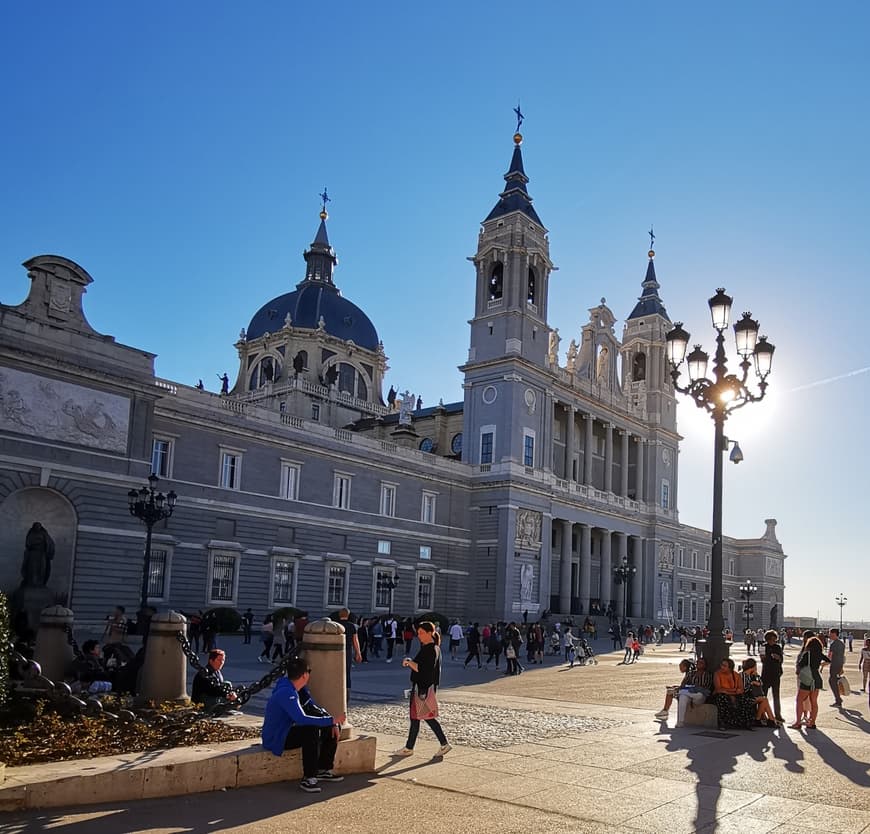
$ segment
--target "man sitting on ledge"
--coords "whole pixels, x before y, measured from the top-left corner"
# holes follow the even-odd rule
[[[332,772],[341,726],[347,720],[345,715],[333,717],[325,710],[314,702],[307,687],[311,671],[304,659],[296,658],[287,663],[286,676],[278,679],[266,707],[263,726],[261,734],[263,746],[278,757],[287,749],[302,748],[303,778],[299,786],[302,790],[313,793],[321,792],[318,781],[339,782],[344,778]]]
[[[206,711],[213,715],[241,714],[235,709],[236,693],[230,689],[230,683],[224,680],[221,670],[225,662],[225,651],[218,649],[209,650],[207,666],[197,672],[193,682],[191,698],[194,703],[202,703]]]

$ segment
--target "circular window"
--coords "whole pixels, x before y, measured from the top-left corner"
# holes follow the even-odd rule
[[[432,439],[427,437],[422,440],[419,446],[420,451],[428,453],[432,452],[434,448],[434,443]]]
[[[482,395],[482,399],[485,404],[491,404],[496,401],[497,395],[497,391],[496,387],[492,385],[487,385],[483,390]]]
[[[453,454],[457,455],[461,455],[462,449],[462,443],[463,437],[462,433],[458,433],[452,438],[451,445],[451,450]]]

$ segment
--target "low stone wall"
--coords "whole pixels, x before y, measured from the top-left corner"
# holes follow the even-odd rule
[[[149,751],[131,755],[6,769],[6,778],[0,787],[0,811],[64,807],[172,796],[302,779],[301,750],[288,751],[280,758],[263,749],[259,743],[246,740],[202,747],[178,748],[165,751]],[[334,771],[343,774],[374,772],[375,767],[376,737],[359,736],[339,742]]]

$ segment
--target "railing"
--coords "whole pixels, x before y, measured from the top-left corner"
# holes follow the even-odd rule
[[[301,429],[304,428],[304,422],[302,418],[294,415],[280,414],[281,424],[288,426]]]
[[[238,414],[245,415],[247,414],[247,405],[245,402],[224,397],[220,399],[221,407],[225,410],[233,412]]]
[[[160,379],[156,379],[155,382],[156,387],[160,388],[168,392],[169,394],[176,395],[178,394],[178,389],[176,384]]]
[[[339,440],[346,443],[352,443],[354,438],[353,433],[347,430],[335,428],[334,433],[335,437]]]

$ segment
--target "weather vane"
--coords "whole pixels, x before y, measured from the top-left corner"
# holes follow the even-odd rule
[[[514,109],[517,119],[517,123],[516,132],[519,133],[522,124],[524,120],[524,117],[521,111],[520,104],[518,100],[518,105]]]
[[[651,227],[648,233],[650,237],[650,247],[651,251],[653,249],[655,237],[652,224],[651,223]]]
[[[326,204],[331,201],[328,195],[326,186],[323,191],[323,192],[319,195],[321,199],[322,203],[322,211],[326,211]]]

